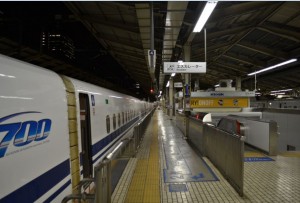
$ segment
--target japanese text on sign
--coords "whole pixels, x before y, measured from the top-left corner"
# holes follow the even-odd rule
[[[185,62],[181,63],[175,62],[164,62],[164,73],[205,73],[206,71],[206,62]]]

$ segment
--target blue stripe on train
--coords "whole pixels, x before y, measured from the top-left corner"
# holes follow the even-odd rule
[[[1,203],[23,202],[23,203],[36,201],[38,199],[53,187],[63,180],[66,177],[70,174],[70,167],[69,158],[58,165],[18,189],[1,199],[0,200]],[[93,156],[103,149],[106,146],[112,142],[117,138],[124,132],[133,124],[139,119],[137,117],[131,121],[123,126],[119,129],[104,138],[93,145],[92,148]],[[45,202],[50,202],[54,199],[65,189],[71,184],[71,180],[69,180],[50,196]],[[96,158],[92,161],[94,163],[114,145],[120,138],[119,138],[107,149]]]
[[[67,159],[55,167],[28,183],[11,193],[2,199],[1,198],[1,203],[24,202],[33,202],[39,198],[53,187],[68,175],[70,174],[70,166],[69,159]]]
[[[113,141],[126,131],[128,128],[138,120],[138,117],[136,117],[136,118],[132,120],[128,123],[121,127],[117,130],[109,135],[103,139],[94,144],[92,148],[92,156],[96,155],[96,154],[104,148]],[[100,154],[100,156],[99,156],[93,160],[93,164],[94,163],[104,154],[109,150],[107,149],[106,151]],[[120,139],[118,139],[111,145],[113,145]]]

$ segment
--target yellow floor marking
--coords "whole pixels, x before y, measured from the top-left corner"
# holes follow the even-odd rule
[[[160,203],[160,182],[159,184],[160,178],[159,159],[158,136],[158,132],[157,115],[155,112],[154,117],[152,137],[151,141],[149,157],[148,159],[142,159],[138,160],[137,164],[127,195],[125,202],[128,203]]]
[[[289,157],[296,157],[300,158],[300,151],[289,151],[285,152],[280,152],[279,154],[280,156]]]
[[[254,152],[244,152],[244,157],[265,157],[268,155],[262,154],[264,153]]]

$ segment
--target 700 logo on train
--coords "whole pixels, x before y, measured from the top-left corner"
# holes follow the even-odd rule
[[[1,124],[3,122],[14,117],[20,116],[20,115],[36,113],[42,113],[40,112],[33,111],[29,111],[27,112],[23,112],[14,114],[0,118],[0,134],[5,136],[0,136],[0,158],[2,158],[6,153],[7,149],[9,145],[12,141],[13,139],[13,145],[16,147],[21,147],[27,145],[33,141],[38,142],[43,140],[47,138],[49,135],[51,129],[51,125],[52,121],[49,119],[42,119],[38,121],[28,120],[30,121],[21,122],[17,122],[5,124]]]

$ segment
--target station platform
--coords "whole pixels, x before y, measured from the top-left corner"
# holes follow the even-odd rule
[[[300,202],[300,153],[283,153],[277,156],[270,157],[245,147],[244,179],[244,196],[240,197],[239,195],[215,167],[206,157],[202,157],[188,144],[187,140],[183,139],[183,135],[172,120],[160,110],[156,110],[147,128],[142,142],[137,154],[134,158],[130,158],[126,167],[112,195],[112,202],[117,203],[160,203],[177,203],[220,202],[224,203],[239,202],[276,202],[280,203],[293,202]]]

